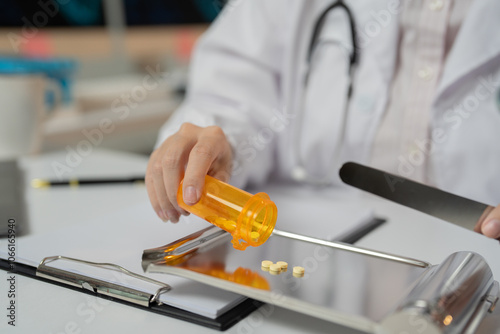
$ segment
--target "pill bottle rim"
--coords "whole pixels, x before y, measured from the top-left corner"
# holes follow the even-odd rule
[[[275,204],[266,193],[261,192],[254,195],[248,200],[238,217],[237,224],[237,229],[246,231],[239,236],[245,241],[245,242],[254,247],[261,245],[269,238],[275,226],[277,218],[277,208]],[[250,228],[257,217],[262,210],[265,210],[264,219],[262,223],[267,226],[265,233],[260,235],[256,242],[250,236],[252,229]]]

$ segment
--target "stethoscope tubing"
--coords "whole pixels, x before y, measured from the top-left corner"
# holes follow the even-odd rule
[[[337,7],[344,10],[348,17],[351,33],[353,51],[350,55],[349,68],[349,77],[347,99],[345,103],[341,131],[337,144],[333,153],[335,155],[331,160],[335,162],[340,156],[340,150],[345,137],[345,131],[347,116],[347,112],[349,108],[352,91],[353,76],[354,69],[358,62],[359,58],[359,51],[357,44],[356,28],[354,18],[349,8],[342,0],[338,0],[333,3],[323,10],[316,21],[310,40],[306,59],[307,65],[307,70],[304,78],[302,90],[301,108],[300,113],[304,114],[304,105],[305,93],[307,90],[309,75],[315,47],[326,18],[329,12]],[[299,128],[297,133],[295,145],[294,145],[297,164],[292,169],[292,178],[297,181],[307,183],[318,186],[326,186],[332,182],[333,173],[337,172],[331,167],[325,176],[321,177],[316,177],[308,173],[300,152],[300,142],[302,138],[301,124],[299,124]]]

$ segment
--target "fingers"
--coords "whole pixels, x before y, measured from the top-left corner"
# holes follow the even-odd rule
[[[487,206],[487,207],[484,211],[481,216],[476,223],[476,224],[473,230],[478,233],[482,233],[481,230],[483,224],[486,220],[487,217],[489,217],[489,215],[495,208],[491,206]]]
[[[231,164],[229,163],[230,164],[225,164],[223,165],[228,167],[222,167],[219,171],[219,169],[213,172],[210,171],[207,173],[215,178],[227,183],[230,179],[230,174],[231,173],[227,172],[231,170]]]
[[[184,173],[184,167],[188,161],[189,153],[196,142],[195,137],[179,136],[174,137],[163,155],[161,163],[163,175],[163,184],[168,200],[175,210],[175,212],[170,212],[175,216],[174,220],[178,222],[179,214],[187,215],[189,213],[178,206],[177,199],[177,193],[179,185]]]
[[[170,201],[163,183],[163,177],[162,173],[155,173],[153,177],[154,179],[154,187],[158,201],[159,202],[164,216],[169,220],[174,223],[178,222],[179,217],[179,213]]]
[[[174,223],[178,221],[179,213],[169,200],[167,194],[164,184],[162,160],[161,158],[162,154],[161,150],[152,155],[150,161],[146,175],[146,186],[151,203],[158,216],[165,222],[169,220]]]
[[[491,211],[481,225],[481,233],[488,237],[496,239],[500,239],[500,205],[492,210],[491,210]]]
[[[153,167],[156,162],[155,158],[157,153],[153,152],[149,161],[146,173],[145,180],[146,187],[149,198],[153,208],[156,213],[160,219],[165,222],[168,220],[168,217],[161,207],[160,202],[157,196],[153,176],[154,175],[153,170],[158,168],[157,166]]]
[[[185,172],[183,186],[183,199],[186,204],[192,205],[198,202],[202,191],[205,180],[205,176],[208,172],[214,162],[218,159],[224,159],[221,157],[226,149],[226,146],[221,144],[226,140],[224,134],[220,128],[216,127],[207,127],[200,135],[197,142],[193,147],[189,155],[189,161]]]
[[[184,177],[183,190],[185,203],[189,205],[195,204],[199,200],[207,173],[224,181],[228,181],[230,177],[230,169],[232,158],[231,147],[222,130],[215,126],[203,128],[185,122],[177,133],[166,139],[160,147],[151,156],[146,173],[146,186],[151,203],[158,216],[164,221],[177,222],[180,214],[189,214],[178,206],[177,199],[177,193],[180,182]]]

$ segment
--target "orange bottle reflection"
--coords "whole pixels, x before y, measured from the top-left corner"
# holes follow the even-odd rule
[[[177,199],[180,207],[189,212],[206,220],[230,233],[233,237],[232,242],[235,249],[244,250],[249,245],[255,247],[262,245],[270,236],[276,223],[277,217],[277,208],[274,202],[272,202],[267,194],[263,193],[258,193],[254,195],[223,182],[207,175],[205,179],[205,185],[201,195],[200,201],[194,205],[190,206],[183,202],[182,181],[177,194]]]
[[[184,263],[185,264],[179,265],[179,267],[228,281],[247,286],[259,289],[266,290],[270,290],[270,286],[267,280],[259,274],[250,270],[245,268],[239,267],[232,273],[230,272],[226,272],[223,264],[216,264],[212,263],[207,266],[194,266]]]
[[[178,254],[173,254],[175,250],[176,250],[181,246],[186,243],[195,239],[202,235],[206,230],[206,229],[192,234],[180,239],[175,242],[162,247],[162,252],[166,254],[164,257],[165,263],[174,266],[178,264],[186,261],[196,252],[195,248],[186,252]]]

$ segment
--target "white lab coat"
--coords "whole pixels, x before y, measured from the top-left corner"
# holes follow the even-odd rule
[[[228,4],[220,16],[198,43],[192,63],[187,99],[161,131],[159,143],[177,130],[181,123],[186,121],[204,126],[214,124],[222,126],[233,146],[236,158],[232,182],[238,186],[262,182],[271,176],[290,180],[300,152],[306,168],[311,174],[321,176],[338,169],[342,162],[350,160],[368,164],[376,131],[386,107],[395,65],[398,36],[398,0],[366,0],[346,1],[355,16],[360,45],[360,60],[354,76],[354,88],[348,111],[344,111],[347,82],[347,53],[352,45],[345,15],[338,11],[327,20],[318,44],[338,47],[319,49],[312,63],[308,88],[304,90],[303,80],[307,69],[305,60],[313,27],[318,15],[333,1],[329,0],[234,0]],[[431,142],[421,142],[422,152],[432,147],[429,157],[429,183],[445,190],[493,205],[500,203],[500,115],[499,107],[500,63],[500,0],[482,0],[473,2],[450,51],[433,102],[430,128],[432,133]],[[401,162],[397,173],[411,177],[412,164],[419,162],[415,155],[412,160]],[[336,161],[332,161],[337,145],[341,138],[338,134],[345,115],[345,134]]]

